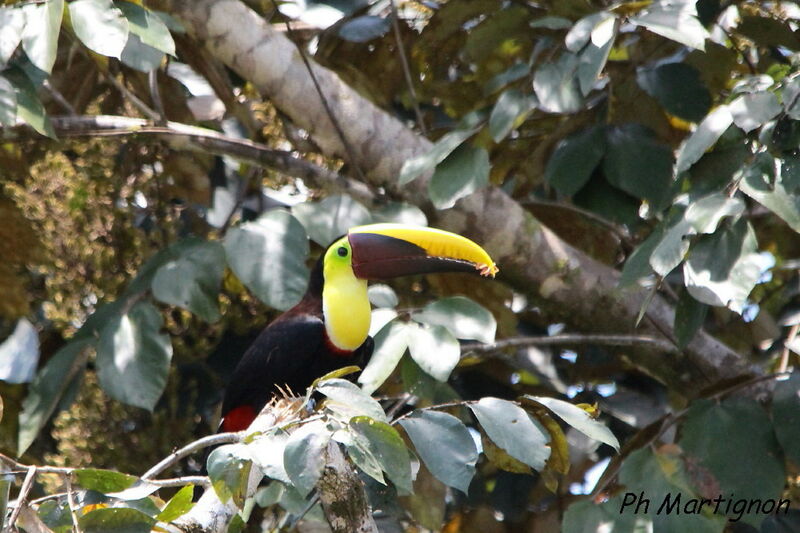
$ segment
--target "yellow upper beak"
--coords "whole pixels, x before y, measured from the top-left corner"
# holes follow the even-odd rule
[[[467,271],[493,277],[499,270],[487,252],[476,243],[462,236],[439,229],[398,224],[383,223],[354,227],[347,234],[353,253],[353,269],[356,276],[362,279],[385,279],[398,276],[436,272]]]

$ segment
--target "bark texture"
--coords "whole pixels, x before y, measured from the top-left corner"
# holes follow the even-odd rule
[[[331,529],[335,533],[377,533],[378,529],[373,517],[367,501],[367,497],[362,483],[349,461],[345,457],[338,442],[330,442],[326,451],[325,469],[320,480],[317,485],[321,504]]]
[[[618,272],[573,248],[535,220],[519,203],[498,188],[487,188],[459,201],[453,209],[437,212],[431,208],[426,191],[427,175],[402,188],[395,180],[405,160],[429,151],[431,143],[355,92],[334,73],[310,61],[317,80],[352,149],[347,150],[329,116],[295,45],[238,0],[164,0],[164,7],[182,19],[191,35],[205,43],[211,54],[250,81],[283,112],[309,132],[326,155],[346,158],[363,173],[370,185],[382,187],[392,196],[424,207],[433,225],[466,235],[485,245],[501,267],[501,279],[537,302],[547,314],[585,332],[633,333],[635,320],[647,293],[640,289],[622,291],[617,288]],[[706,333],[701,331],[680,356],[669,356],[648,346],[627,350],[625,357],[635,366],[690,397],[703,388],[719,380],[760,373],[746,359]],[[646,316],[637,332],[663,336],[670,340],[675,309],[657,294],[651,301]]]

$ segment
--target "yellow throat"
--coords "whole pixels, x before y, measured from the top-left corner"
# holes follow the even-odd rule
[[[367,282],[356,278],[351,267],[352,252],[346,236],[329,247],[323,260],[323,273],[324,279],[322,299],[325,328],[329,338],[336,348],[349,351],[357,349],[367,338],[370,326],[371,310],[367,292]]]

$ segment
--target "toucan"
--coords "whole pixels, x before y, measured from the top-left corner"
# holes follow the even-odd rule
[[[329,245],[312,270],[306,293],[297,305],[285,312],[268,325],[247,350],[236,367],[223,398],[221,431],[238,431],[246,429],[269,400],[285,391],[303,394],[315,379],[344,366],[365,364],[372,354],[373,342],[369,334],[371,310],[367,294],[367,280],[383,280],[406,275],[442,272],[470,272],[493,277],[499,270],[486,251],[473,241],[456,234],[433,228],[384,223],[354,227]]]

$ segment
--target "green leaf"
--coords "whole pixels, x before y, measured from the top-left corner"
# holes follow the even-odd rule
[[[243,505],[246,495],[248,482],[252,465],[247,447],[243,444],[234,444],[219,447],[213,450],[207,459],[207,470],[214,489],[220,500],[224,503],[232,499],[239,508]]]
[[[679,173],[688,169],[702,157],[718,140],[734,121],[728,106],[719,106],[706,116],[691,135],[682,143],[678,150],[676,168]]]
[[[0,381],[16,384],[27,383],[33,380],[39,359],[40,352],[39,347],[39,337],[36,328],[26,318],[22,318],[17,321],[15,328],[7,338],[0,343]]]
[[[540,109],[552,113],[571,113],[580,110],[583,106],[583,99],[578,80],[576,76],[579,63],[579,59],[576,55],[564,52],[556,62],[548,62],[538,67],[534,74],[533,85],[534,91],[539,101]]]
[[[161,302],[178,306],[188,310],[208,322],[216,322],[220,317],[217,302],[225,266],[225,251],[219,242],[192,239],[180,252],[180,256],[161,265],[153,277],[152,288],[154,298]]]
[[[160,67],[165,57],[165,53],[156,48],[144,43],[136,33],[130,32],[125,47],[120,55],[120,60],[126,65],[142,72],[148,73]]]
[[[22,33],[22,46],[29,60],[39,69],[49,74],[51,71],[56,59],[57,48],[64,7],[64,0],[47,0],[43,3],[35,4],[26,4],[22,8],[25,14],[25,26]]]
[[[695,401],[690,407],[680,433],[679,445],[687,456],[687,460],[706,469],[712,478],[703,485],[712,484],[716,487],[715,493],[724,495],[733,494],[735,498],[745,500],[778,498],[783,490],[786,474],[780,448],[773,432],[773,426],[763,408],[753,400],[741,398],[732,398],[719,403],[706,400]],[[764,515],[745,515],[744,520],[756,525]]]
[[[746,194],[784,220],[793,230],[800,232],[800,196],[792,194],[788,191],[785,183],[784,170],[788,173],[789,169],[781,167],[780,172],[776,174],[776,167],[774,159],[767,152],[758,155],[752,165],[743,169],[739,188]]]
[[[777,439],[786,455],[795,465],[800,465],[800,393],[800,371],[795,370],[788,379],[778,382],[775,387],[771,409],[773,423]]]
[[[26,451],[48,419],[55,413],[59,403],[69,388],[71,383],[78,379],[86,365],[86,358],[81,356],[83,351],[94,343],[88,340],[73,340],[57,351],[39,372],[29,388],[19,416],[18,456]]]
[[[365,393],[370,394],[379,388],[395,369],[407,349],[409,340],[409,329],[406,323],[398,320],[391,320],[374,337],[374,350],[369,362],[359,377],[358,382],[362,385],[362,389]]]
[[[162,316],[152,304],[145,302],[138,302],[129,311],[110,320],[102,330],[97,348],[96,364],[99,384],[108,395],[122,402],[152,411],[166,384],[172,353],[172,347],[170,337],[160,331],[163,325]]]
[[[777,98],[772,92],[766,91],[747,93],[740,96],[733,101],[728,106],[733,118],[734,123],[746,132],[748,132],[759,127],[772,119],[781,112],[781,106],[778,102]]]
[[[689,121],[698,122],[704,118],[711,105],[711,95],[702,80],[698,71],[693,67],[685,63],[664,63],[654,66],[637,68],[637,82],[641,88],[660,103],[668,113]]]
[[[682,349],[686,347],[696,334],[702,328],[708,310],[708,306],[693,298],[688,291],[683,291],[680,296],[675,310],[674,327],[678,348]]]
[[[126,489],[130,487],[136,482],[138,478],[134,476],[115,471],[101,469],[87,468],[74,470],[75,483],[87,490],[92,490],[103,493],[118,492]]]
[[[420,175],[433,169],[468,138],[472,136],[477,130],[474,127],[469,129],[458,129],[448,133],[441,137],[433,146],[430,151],[426,153],[408,160],[404,164],[399,175],[398,180],[399,185],[404,185],[412,181]]]
[[[129,30],[129,24],[122,11],[115,6],[112,0],[75,0],[67,4],[73,29],[76,35],[87,48],[101,55],[119,58],[127,42]]]
[[[565,44],[567,49],[572,52],[578,52],[586,46],[596,28],[605,21],[615,19],[614,15],[605,11],[593,13],[582,18],[575,23],[565,37]],[[604,45],[605,41],[599,44]]]
[[[363,43],[380,37],[384,35],[390,30],[391,26],[390,19],[372,15],[362,15],[348,20],[340,26],[337,33],[343,39],[353,42]]]
[[[326,456],[325,451],[331,438],[331,433],[325,421],[317,420],[301,426],[291,433],[285,447],[283,460],[286,472],[294,487],[304,496],[308,495],[315,486],[322,474]]]
[[[784,85],[782,96],[782,102],[784,110],[790,118],[796,120],[800,119],[800,78],[793,78]]]
[[[400,424],[407,433],[420,457],[433,475],[446,485],[456,488],[467,494],[470,482],[474,476],[478,455],[474,440],[466,427],[459,419],[446,413],[427,410],[416,410],[408,417],[401,419]]]
[[[0,6],[0,25],[3,29],[0,39],[0,68],[4,67],[21,42],[25,21],[25,13],[20,7],[8,6]]]
[[[671,149],[657,140],[651,130],[638,124],[628,124],[617,126],[610,126],[606,129],[607,137],[607,152],[603,162],[603,168],[609,183],[636,197],[648,200],[658,210],[670,199],[670,190],[673,179],[673,155]]]
[[[130,508],[99,508],[79,517],[78,522],[81,531],[85,533],[149,533],[156,522],[155,519],[138,510]]]
[[[628,258],[624,265],[620,276],[619,283],[619,287],[627,287],[636,283],[642,279],[650,276],[654,273],[654,269],[650,266],[650,259],[658,245],[662,242],[668,228],[675,224],[682,217],[682,213],[671,213],[671,215],[664,219],[654,228],[650,234],[633,252]]]
[[[16,117],[24,123],[28,124],[39,133],[55,140],[56,136],[49,118],[41,102],[38,97],[36,89],[28,77],[18,69],[13,68],[3,72],[4,76],[11,82],[15,89],[16,93]]]
[[[158,14],[144,7],[134,3],[125,1],[118,1],[116,4],[118,8],[122,10],[130,25],[130,32],[138,36],[142,43],[162,52],[175,56],[175,44],[168,27]]]
[[[527,115],[536,107],[536,99],[515,89],[510,89],[503,92],[498,99],[492,111],[489,121],[489,131],[494,141],[498,143],[508,135],[514,127],[522,123]]]
[[[595,86],[600,75],[605,66],[614,43],[617,29],[615,18],[606,19],[592,34],[592,40],[580,54],[577,75],[581,92],[584,96],[588,95]],[[596,43],[594,35],[603,31],[610,24],[610,30],[608,34],[600,44]]]
[[[488,152],[484,148],[463,144],[447,156],[442,162],[438,164],[431,179],[428,184],[428,193],[432,202],[437,209],[447,209],[453,206],[456,201],[488,185],[490,168],[491,168]]]
[[[365,415],[380,421],[386,421],[386,416],[379,403],[351,382],[341,379],[331,379],[319,384],[318,391],[328,398],[324,406],[347,421],[356,416]]]
[[[194,505],[192,500],[194,489],[194,485],[186,485],[177,492],[167,503],[163,510],[155,517],[159,521],[168,523],[173,521],[188,512]]]
[[[592,174],[602,160],[606,152],[606,140],[604,127],[594,126],[565,138],[559,142],[548,162],[545,171],[544,177],[560,194],[567,196],[571,196],[578,192],[589,180]]]
[[[635,528],[637,524],[649,523],[646,517],[632,513],[619,513],[623,500],[623,495],[617,495],[599,504],[589,499],[584,499],[576,501],[567,508],[564,514],[561,529],[562,533],[596,533],[611,526],[613,533],[631,533],[638,532]]]
[[[638,515],[647,521],[641,525],[646,529],[648,522],[652,524],[648,530],[670,533],[678,533],[686,531],[701,533],[719,533],[724,529],[725,520],[721,517],[699,512],[689,513],[685,512],[687,508],[682,506],[680,515],[673,503],[679,498],[681,503],[690,505],[687,501],[701,498],[690,486],[689,475],[693,471],[686,467],[686,458],[680,455],[674,450],[667,448],[662,452],[654,451],[650,448],[643,448],[631,453],[620,469],[619,478],[621,482],[632,496],[639,496],[643,493],[645,498],[651,499],[646,512],[643,504]],[[630,495],[623,514],[637,516]],[[726,492],[720,493],[711,487],[707,487],[711,497],[719,495],[728,496]],[[622,503],[615,507],[619,517]],[[670,503],[674,505],[668,513],[667,510]]]
[[[530,21],[530,28],[544,28],[554,30],[558,30],[570,28],[573,26],[573,22],[567,18],[556,16],[546,16]]]
[[[437,325],[446,327],[457,339],[473,339],[485,343],[494,343],[497,326],[495,318],[489,310],[470,299],[462,296],[456,296],[442,299],[427,305],[421,312],[413,314],[413,319],[432,326]]]
[[[741,313],[748,296],[757,283],[764,269],[764,261],[758,252],[755,233],[749,222],[744,218],[737,221],[732,227],[721,229],[712,235],[702,237],[692,248],[683,270],[686,288],[691,295],[700,302],[717,306],[726,306],[736,312]]]
[[[424,371],[439,381],[445,382],[460,360],[460,345],[454,336],[444,326],[421,326],[411,323],[407,324],[408,332],[408,347],[412,358]]]
[[[276,430],[278,431],[257,437],[251,442],[247,444],[250,454],[254,463],[262,472],[266,477],[289,484],[290,481],[284,465],[284,451],[289,438],[289,433],[281,430]]]
[[[619,442],[607,426],[596,420],[586,411],[566,401],[548,397],[541,397],[526,395],[525,397],[530,399],[544,406],[568,424],[582,433],[591,438],[604,443],[619,451]]]
[[[16,90],[10,81],[4,77],[0,75],[0,125],[8,127],[14,126],[16,122],[16,115],[17,101]],[[3,13],[0,10],[0,15]]]
[[[386,222],[403,224],[417,226],[428,226],[427,218],[423,211],[417,206],[410,204],[398,202],[390,202],[372,209],[372,218],[374,223]]]
[[[550,449],[547,445],[548,435],[546,431],[521,408],[512,402],[490,397],[484,397],[479,402],[468,405],[490,439],[512,457],[539,471],[543,469],[550,454]]]
[[[380,308],[394,308],[398,305],[399,301],[396,293],[390,286],[383,284],[373,284],[368,287],[368,299],[373,306]]]
[[[373,337],[387,324],[398,317],[398,312],[392,308],[374,308],[371,313],[371,317],[369,335]]]
[[[223,243],[229,265],[238,278],[261,300],[272,307],[282,310],[286,310],[299,301],[305,291],[308,277],[308,270],[304,263],[308,253],[308,242],[302,225],[286,211],[270,210],[256,220],[230,229],[227,234]]]
[[[531,67],[527,62],[517,62],[506,70],[495,76],[486,83],[483,91],[484,95],[488,96],[492,94],[511,83],[530,75]],[[571,27],[571,21],[567,20],[567,27]]]
[[[404,441],[393,427],[386,423],[363,416],[352,418],[348,425],[354,441],[376,458],[382,469],[393,483],[400,495],[406,495],[412,493],[411,470],[410,457]]]
[[[657,0],[643,13],[629,18],[630,22],[643,27],[657,34],[695,49],[704,50],[704,46],[708,33],[697,18],[696,4],[693,0]]]
[[[650,256],[650,264],[656,273],[662,276],[666,276],[684,259],[690,244],[686,237],[698,233],[713,233],[723,218],[739,216],[744,210],[744,204],[739,198],[729,198],[721,193],[713,193],[691,203],[680,218],[676,217],[674,222],[665,232],[663,237]]]
[[[621,224],[634,225],[640,222],[639,212],[641,207],[641,200],[638,199],[610,184],[602,172],[595,172],[583,188],[582,188],[571,198],[576,205],[599,215],[604,218]]]
[[[788,22],[755,15],[743,15],[736,29],[738,33],[750,38],[761,46],[785,47],[795,51],[800,50],[800,42]]]
[[[310,239],[323,247],[327,247],[337,238],[347,233],[350,228],[371,223],[372,218],[368,210],[364,206],[347,195],[330,196],[319,202],[308,202],[296,205],[292,209],[292,213],[303,225]]]
[[[364,438],[357,438],[348,427],[347,430],[336,432],[333,437],[337,442],[342,443],[346,448],[349,457],[352,461],[362,472],[383,485],[387,485],[380,462],[370,450],[368,441]]]

